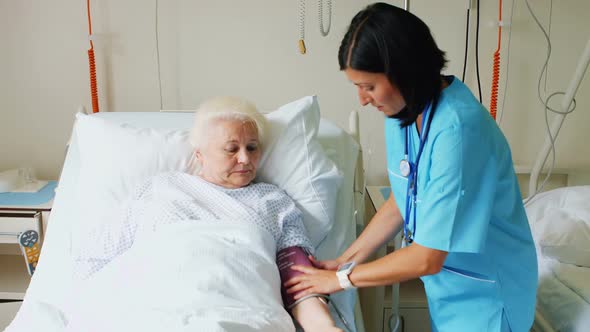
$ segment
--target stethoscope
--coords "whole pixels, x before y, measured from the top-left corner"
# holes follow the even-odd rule
[[[405,131],[405,142],[404,157],[400,162],[400,174],[408,179],[405,213],[403,232],[402,245],[412,244],[416,230],[416,203],[417,191],[418,167],[428,134],[434,113],[432,109],[432,103],[429,103],[423,112],[422,125],[422,131],[420,134],[420,143],[415,163],[409,160],[409,126],[406,126]],[[413,214],[412,219],[412,230],[409,228],[410,214]]]

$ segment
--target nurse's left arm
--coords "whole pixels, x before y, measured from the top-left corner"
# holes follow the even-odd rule
[[[444,251],[433,249],[414,243],[406,247],[397,250],[381,258],[371,262],[357,266],[349,276],[352,283],[357,287],[368,287],[386,285],[397,283],[427,275],[436,274],[441,270],[448,253]]]
[[[428,248],[414,243],[409,246],[395,251],[379,259],[368,263],[357,265],[349,276],[352,283],[355,287],[367,287],[387,285],[417,278],[425,275],[436,274],[441,270],[448,253],[444,251]],[[305,290],[294,297],[297,299],[306,295],[316,293],[330,294],[341,290],[335,271],[323,270],[311,267],[295,266],[291,268],[305,273],[288,281],[285,285],[288,289],[288,294]]]

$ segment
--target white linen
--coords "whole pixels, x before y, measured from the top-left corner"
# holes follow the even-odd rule
[[[590,267],[590,208],[587,204],[590,200],[590,186],[576,186],[561,188],[539,194],[526,208],[532,232],[538,252],[545,256],[554,258],[562,262],[581,266]]]
[[[207,222],[160,225],[157,229],[141,232],[132,248],[74,289],[75,299],[67,310],[69,322],[67,331],[238,331],[294,331],[293,323],[288,313],[283,309],[280,292],[280,280],[275,261],[275,242],[271,235],[259,227],[233,221],[212,220]]]
[[[277,251],[289,247],[296,246],[306,248],[310,253],[314,252],[303,224],[301,211],[297,209],[292,199],[276,186],[265,183],[254,183],[242,188],[230,189],[210,183],[197,176],[180,172],[168,172],[156,175],[137,188],[127,204],[126,212],[114,220],[104,220],[99,229],[90,229],[79,237],[83,237],[84,247],[75,252],[74,273],[80,278],[84,279],[100,269],[114,258],[131,247],[135,239],[137,228],[156,228],[164,224],[176,223],[180,220],[191,220],[197,223],[204,219],[216,216],[218,208],[210,211],[203,209],[201,202],[194,200],[202,190],[208,192],[213,196],[219,196],[222,203],[233,197],[236,208],[254,212],[260,217],[238,220],[264,229],[272,235],[276,243]]]
[[[214,188],[201,179],[193,183],[190,192],[194,204],[202,211],[196,219],[183,220],[157,213],[155,219],[166,219],[161,222],[150,221],[151,216],[145,214],[146,223],[139,226],[133,246],[87,280],[81,282],[73,289],[71,301],[66,308],[68,323],[67,331],[184,331],[195,330],[218,331],[295,331],[290,317],[283,307],[280,292],[281,284],[276,262],[276,238],[267,229],[258,226],[254,220],[268,218],[244,206],[241,202]],[[154,211],[167,211],[170,201],[157,199],[148,201]],[[161,191],[179,191],[174,185],[169,188],[159,187]],[[144,296],[149,291],[150,297]]]
[[[310,240],[315,247],[325,238],[333,226],[336,206],[336,196],[342,182],[342,174],[330,158],[326,156],[323,148],[317,138],[320,121],[320,110],[317,97],[313,96],[300,99],[281,107],[277,110],[266,115],[269,123],[267,139],[263,146],[263,154],[260,161],[256,181],[274,184],[284,190],[298,205],[303,214],[303,221],[308,232]]]
[[[27,332],[36,330],[35,318],[45,314],[54,317],[54,312],[44,312],[49,306],[40,306],[39,303],[47,303],[57,308],[62,307],[65,297],[69,292],[73,281],[72,274],[71,228],[75,223],[84,222],[88,214],[95,210],[83,211],[76,203],[78,198],[88,194],[87,190],[77,187],[80,171],[80,155],[78,143],[74,134],[66,157],[58,186],[39,264],[33,277],[16,320],[11,324],[9,332]],[[328,155],[335,163],[344,176],[343,184],[338,193],[335,223],[333,228],[317,249],[317,258],[328,259],[336,257],[351,244],[356,236],[355,209],[353,197],[353,184],[356,161],[360,150],[358,144],[343,130],[328,120],[322,119],[318,135],[319,140]],[[125,123],[141,128],[152,128],[162,130],[185,128],[192,122],[193,114],[189,113],[126,112],[97,113],[95,116],[120,124]],[[332,302],[336,304],[354,330],[355,321],[354,308],[357,300],[356,291],[351,290],[332,294]],[[42,330],[47,331],[63,331],[63,327],[58,324],[51,325],[51,320],[47,320]],[[338,324],[338,316],[332,314]]]
[[[64,331],[66,324],[62,311],[50,304],[42,302],[28,302],[27,305],[21,305],[21,306],[12,322],[3,332],[25,332],[32,331],[55,332],[60,332]]]
[[[586,331],[590,323],[590,284],[586,281],[590,279],[590,240],[590,208],[587,203],[590,199],[590,186],[560,188],[539,194],[526,208],[537,250],[539,269],[539,285],[537,293],[537,315],[550,325],[554,331],[571,332],[579,332]]]
[[[555,259],[541,256],[539,256],[539,287],[537,293],[537,310],[542,316],[552,327],[555,331],[570,332],[585,332],[590,323],[590,303],[589,298],[590,286],[587,281],[590,273],[590,269],[561,263]]]

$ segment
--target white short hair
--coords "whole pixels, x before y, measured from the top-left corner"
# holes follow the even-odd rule
[[[255,123],[260,143],[264,142],[264,137],[266,129],[266,118],[259,112],[254,104],[249,101],[239,97],[224,96],[212,98],[202,103],[195,112],[194,124],[190,134],[190,142],[194,149],[199,148],[204,141],[207,133],[207,128],[211,125],[213,120],[231,120],[249,122]]]

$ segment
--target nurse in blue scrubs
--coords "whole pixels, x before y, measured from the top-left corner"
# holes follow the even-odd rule
[[[392,284],[419,277],[424,283],[428,301],[433,331],[528,331],[533,323],[537,283],[537,264],[534,244],[521,198],[508,143],[493,119],[462,82],[457,77],[440,75],[446,63],[445,54],[437,46],[427,26],[413,14],[385,3],[377,3],[368,6],[354,17],[339,49],[340,68],[357,88],[362,106],[370,104],[384,114],[388,174],[393,194],[379,210],[358,239],[338,259],[314,262],[315,267],[293,267],[305,273],[288,281],[290,292],[306,290],[297,296],[313,293],[333,293],[349,287],[367,287]],[[367,258],[399,232],[403,233],[404,247],[375,261],[367,262]]]

